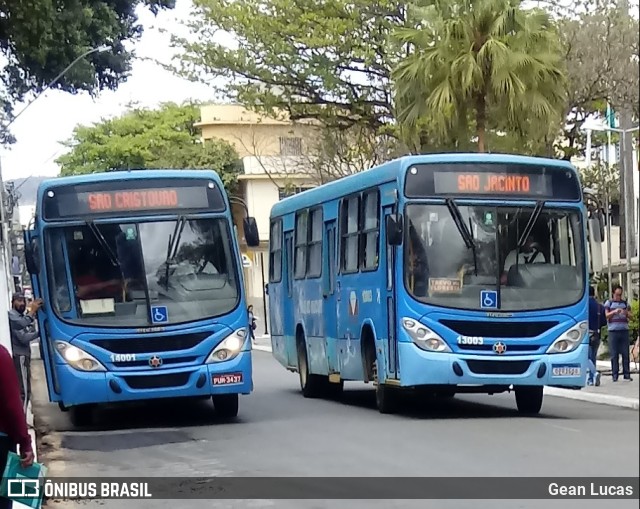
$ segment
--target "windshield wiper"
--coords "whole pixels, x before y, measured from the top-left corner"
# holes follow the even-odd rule
[[[110,261],[114,267],[120,268],[120,264],[117,259],[117,257],[111,248],[103,235],[93,221],[85,221],[86,225],[94,235],[98,241],[100,245],[108,255]]]
[[[518,242],[517,247],[518,252],[524,245],[540,215],[542,210],[546,203],[546,201],[538,201],[534,210],[528,221]]]
[[[180,240],[186,221],[186,216],[180,216],[175,226],[173,234],[169,236],[167,255],[165,262],[165,287],[168,291],[170,267],[176,255]]]
[[[467,248],[468,249],[472,249],[474,261],[474,268],[475,274],[477,277],[477,266],[476,245],[474,241],[470,230],[468,230],[463,218],[457,205],[452,199],[447,199],[446,202],[447,207]]]

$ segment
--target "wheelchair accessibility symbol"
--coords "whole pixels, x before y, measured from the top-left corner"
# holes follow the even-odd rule
[[[497,292],[488,290],[482,290],[480,294],[480,305],[482,309],[493,309],[497,308]]]
[[[168,310],[166,306],[153,306],[151,309],[152,318],[152,322],[156,324],[163,323],[168,323]]]

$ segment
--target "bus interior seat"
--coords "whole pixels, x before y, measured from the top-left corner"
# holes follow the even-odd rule
[[[577,268],[569,265],[532,263],[534,264],[525,264],[513,265],[508,272],[507,281],[507,286],[534,289],[546,289],[555,288],[578,289],[579,275]]]

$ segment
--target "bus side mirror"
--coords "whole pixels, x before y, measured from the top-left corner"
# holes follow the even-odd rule
[[[264,285],[264,289],[265,295],[269,296],[269,285],[268,283]]]
[[[590,268],[592,272],[601,272],[603,268],[602,246],[603,238],[601,229],[602,223],[599,216],[588,220],[589,257],[590,263]]]
[[[256,221],[254,217],[247,217],[243,219],[243,226],[244,234],[247,246],[252,247],[258,247],[260,243],[258,229]]]
[[[24,250],[25,259],[27,270],[31,275],[35,275],[39,274],[40,270],[39,257],[39,247],[37,239],[33,239],[29,242],[25,243]]]
[[[386,215],[386,229],[387,241],[389,245],[394,246],[398,246],[402,244],[403,232],[402,217],[400,216]]]

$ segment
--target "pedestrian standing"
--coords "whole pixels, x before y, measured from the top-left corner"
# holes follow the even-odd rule
[[[39,333],[36,328],[35,318],[38,310],[42,307],[42,300],[38,299],[31,302],[28,308],[24,294],[17,292],[12,296],[12,308],[9,312],[9,321],[14,363],[16,372],[20,383],[20,392],[25,412],[31,395],[31,342],[39,338]]]
[[[630,374],[630,351],[629,328],[629,318],[630,312],[629,307],[626,301],[622,299],[623,292],[621,286],[617,285],[613,288],[613,297],[604,303],[605,314],[608,324],[608,336],[609,348],[611,356],[612,374],[613,381],[617,382],[619,374],[619,357],[622,356],[622,364],[623,376],[625,381],[632,381]]]
[[[589,287],[589,316],[588,320],[589,326],[589,374],[587,384],[599,386],[601,376],[596,367],[597,359],[597,354],[601,340],[601,329],[607,324],[606,320],[604,307],[596,300],[594,287]]]
[[[255,343],[255,330],[257,326],[255,316],[253,310],[253,305],[249,305],[247,309],[248,310],[249,324],[249,333],[252,344]]]
[[[34,460],[34,456],[31,439],[28,430],[25,413],[22,406],[20,396],[20,389],[17,376],[14,369],[11,356],[5,347],[0,344],[0,472],[4,472],[10,451],[15,453],[18,447],[21,458],[21,464],[23,468],[31,466]],[[9,499],[0,497],[0,509],[11,509],[13,504]]]

